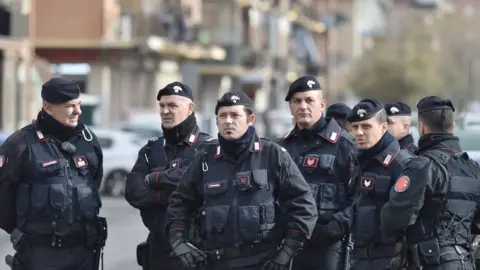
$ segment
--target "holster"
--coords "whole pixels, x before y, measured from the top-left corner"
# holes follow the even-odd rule
[[[146,241],[143,242],[137,245],[136,254],[137,258],[137,262],[140,267],[141,265],[143,269],[148,269],[149,255],[149,249],[148,242]]]
[[[101,269],[103,270],[104,266],[103,265],[103,249],[106,243],[107,238],[108,234],[108,231],[106,218],[101,217],[97,217],[97,240],[95,243],[95,247],[94,251],[95,253],[95,259],[94,270],[98,270],[100,266],[100,261],[102,262],[102,266]]]

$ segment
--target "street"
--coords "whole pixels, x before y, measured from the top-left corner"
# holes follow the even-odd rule
[[[146,239],[148,233],[141,220],[138,211],[130,206],[123,198],[116,199],[105,197],[103,199],[103,207],[101,211],[101,216],[107,217],[108,225],[108,239],[106,244],[104,257],[105,261],[105,270],[133,270],[142,269],[136,262],[136,248],[137,244]],[[13,250],[7,234],[2,231],[0,234],[0,269],[9,269],[4,262],[5,255],[9,254],[13,254]]]

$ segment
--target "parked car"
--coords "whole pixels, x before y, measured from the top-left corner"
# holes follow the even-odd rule
[[[144,145],[143,140],[133,133],[104,128],[92,127],[91,129],[97,136],[103,152],[103,161],[104,175],[100,189],[100,192],[105,195],[120,196],[124,194],[127,173],[131,170],[136,160],[140,148]]]
[[[4,142],[11,134],[9,133],[0,132],[0,144],[1,146]]]

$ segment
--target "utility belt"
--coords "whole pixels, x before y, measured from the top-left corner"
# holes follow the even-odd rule
[[[256,255],[263,252],[268,252],[276,249],[274,245],[270,244],[256,244],[252,245],[246,245],[238,247],[234,247],[224,248],[213,250],[206,250],[205,252],[208,257],[208,261],[219,261],[228,260]]]
[[[364,247],[359,247],[355,246],[353,253],[353,259],[367,260],[370,259],[397,257],[402,251],[404,247],[404,243],[396,243],[391,245],[375,245]]]
[[[16,228],[10,235],[10,239],[13,245],[14,249],[18,251],[24,245],[33,247],[38,246],[44,247],[61,248],[66,248],[79,246],[86,245],[86,235],[82,233],[72,234],[63,236],[55,235],[29,234],[28,235],[22,232],[20,229]]]
[[[411,245],[408,246],[409,252],[408,251],[409,257],[407,261],[408,265],[408,269],[414,270],[415,269],[422,269],[423,267],[432,266],[438,265],[450,261],[473,261],[470,251],[466,248],[458,245],[440,247],[437,239],[432,239],[430,240],[424,241],[417,244]]]

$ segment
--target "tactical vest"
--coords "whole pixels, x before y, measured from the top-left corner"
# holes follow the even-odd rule
[[[29,159],[24,172],[22,180],[17,190],[16,199],[17,226],[27,232],[42,234],[53,234],[60,230],[67,227],[73,230],[82,230],[74,224],[82,224],[86,221],[93,221],[98,214],[101,203],[94,177],[99,165],[99,159],[91,142],[93,138],[87,128],[80,134],[69,140],[76,148],[73,154],[62,150],[61,143],[56,142],[54,138],[46,137],[38,130],[36,130],[34,124],[25,128]]]
[[[202,237],[205,241],[206,249],[217,249],[261,243],[268,244],[270,240],[274,238],[273,229],[275,225],[276,202],[274,181],[277,177],[277,170],[269,168],[268,160],[272,158],[268,150],[261,151],[264,143],[269,143],[262,139],[255,142],[253,150],[242,159],[238,161],[234,169],[232,164],[222,159],[222,153],[220,145],[209,145],[205,150],[202,163],[203,174],[201,186],[204,200],[200,220],[200,230]]]
[[[307,148],[303,151],[299,151],[296,146],[293,138],[289,140],[283,140],[279,142],[290,154],[308,183],[311,189],[316,202],[319,217],[317,222],[321,224],[327,224],[331,219],[332,215],[341,210],[346,206],[346,190],[345,179],[341,179],[345,172],[335,170],[336,164],[336,157],[339,150],[338,143],[340,137],[348,138],[347,133],[344,131],[335,123],[330,122],[326,128],[325,134],[317,137],[310,143],[311,147]]]
[[[165,147],[171,147],[166,145],[166,141],[164,137],[159,138],[155,137],[148,141],[148,152],[146,155],[146,160],[148,161],[149,171],[152,172],[160,170],[176,169],[185,169],[191,162],[198,148],[209,136],[206,134],[196,131],[194,131],[184,142],[188,145],[176,146],[170,146],[172,147],[176,147],[180,150],[172,160],[168,160]],[[167,215],[166,208],[155,206],[153,207],[145,208],[141,210],[141,215],[143,223],[154,235],[155,240],[160,244],[164,244],[166,250],[170,250],[170,246],[167,238],[164,234],[164,228]],[[178,179],[162,179],[162,181],[174,181],[169,184],[178,185]],[[196,242],[195,238],[193,230],[190,234],[193,242]]]
[[[440,190],[435,190],[430,200],[425,200],[425,204],[420,212],[416,223],[407,229],[407,240],[413,243],[417,243],[434,238],[438,240],[439,247],[452,246],[460,246],[470,251],[470,242],[472,238],[471,229],[477,207],[480,197],[480,170],[475,162],[470,159],[466,153],[462,152],[458,152],[454,154],[448,153],[441,150],[431,150],[421,155],[429,158],[438,165],[446,176],[445,182],[437,184]]]
[[[383,239],[380,227],[380,213],[383,206],[388,201],[390,190],[401,172],[400,163],[411,156],[406,150],[401,150],[397,141],[394,141],[380,154],[375,158],[371,160],[366,169],[363,169],[357,188],[356,208],[354,236],[355,247],[369,247],[373,245],[392,245],[397,242],[394,237]]]

